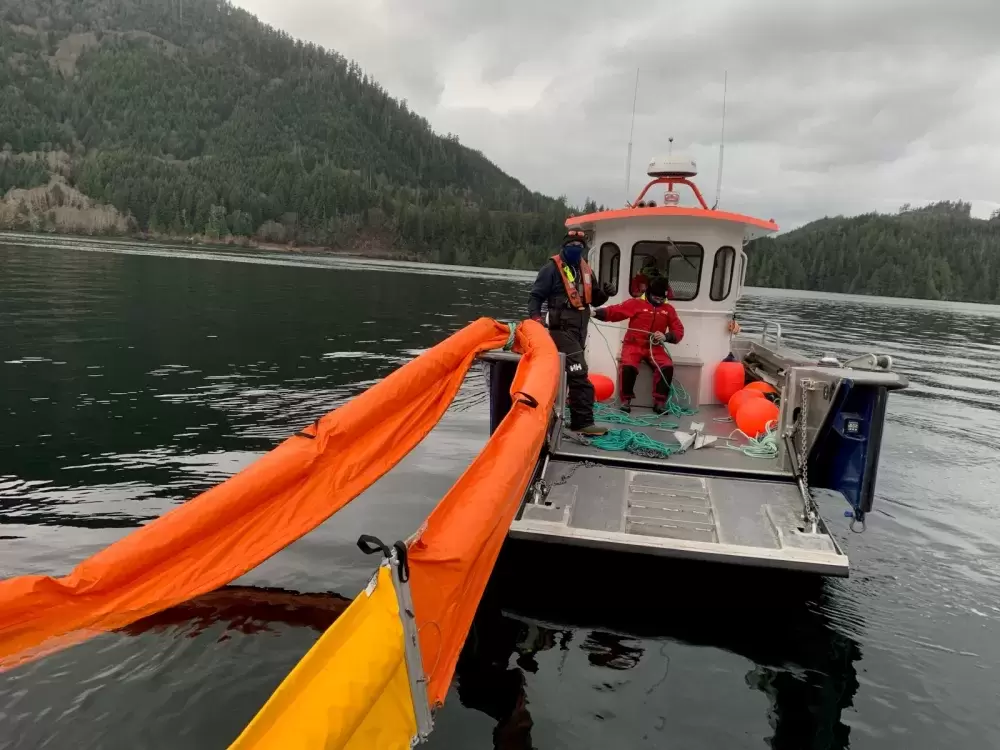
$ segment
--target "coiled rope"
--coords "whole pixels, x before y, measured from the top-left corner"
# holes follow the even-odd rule
[[[625,451],[641,457],[654,458],[665,458],[680,452],[679,446],[670,446],[643,433],[627,427],[644,427],[669,431],[679,428],[679,423],[670,420],[669,416],[652,414],[641,417],[633,417],[613,407],[598,403],[594,407],[594,421],[599,423],[621,425],[623,429],[610,429],[605,435],[579,439],[585,444],[605,451]],[[569,421],[570,415],[568,408],[564,418]]]
[[[751,437],[737,429],[730,434],[726,441],[731,441],[734,435],[739,435],[746,439],[747,443],[741,446],[728,444],[723,447],[741,452],[745,455],[752,458],[772,459],[778,456],[777,428],[777,422],[772,421],[767,423],[764,434],[758,437]]]
[[[665,458],[680,452],[680,446],[669,446],[648,436],[644,433],[625,429],[612,429],[602,436],[590,438],[588,442],[591,446],[608,451],[624,451],[636,455],[649,458]]]

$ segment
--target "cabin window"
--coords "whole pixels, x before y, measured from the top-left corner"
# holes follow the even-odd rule
[[[742,297],[743,290],[745,286],[747,257],[745,253],[741,252],[740,255],[740,269],[738,293],[738,298]]]
[[[735,258],[735,251],[733,247],[726,246],[721,248],[716,252],[711,282],[710,297],[711,301],[722,301],[728,298],[731,290]]]
[[[614,289],[614,295],[618,292],[621,253],[619,247],[614,243],[607,242],[601,245],[600,251],[598,271],[598,278],[600,282],[610,284]]]
[[[633,246],[630,274],[630,292],[633,297],[641,296],[650,280],[658,276],[666,277],[668,281],[668,292],[671,300],[686,301],[695,299],[698,294],[704,255],[703,247],[697,243],[668,241],[664,242],[652,241],[640,241]]]

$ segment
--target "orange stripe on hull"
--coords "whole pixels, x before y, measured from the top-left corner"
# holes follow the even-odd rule
[[[780,227],[772,220],[764,220],[736,213],[715,210],[672,206],[656,206],[658,207],[628,208],[599,212],[568,218],[564,224],[568,227],[579,227],[603,221],[650,217],[686,217],[738,223],[771,232],[777,232]]]

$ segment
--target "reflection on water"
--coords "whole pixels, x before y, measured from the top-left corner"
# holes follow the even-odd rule
[[[226,586],[165,611],[151,615],[124,628],[118,632],[129,635],[139,635],[153,631],[164,631],[174,627],[182,627],[189,636],[197,635],[210,626],[219,623],[223,624],[228,632],[252,634],[266,631],[277,624],[311,628],[320,633],[324,632],[344,611],[350,603],[350,599],[334,594],[310,594],[263,587]]]
[[[821,581],[737,569],[600,556],[520,545],[506,548],[461,657],[455,683],[429,748],[757,748],[1000,747],[997,682],[991,675],[1000,660],[1000,514],[992,488],[999,484],[1000,308],[759,291],[741,302],[740,321],[753,333],[768,319],[781,323],[787,341],[810,354],[852,357],[874,350],[890,353],[913,387],[891,399],[874,513],[865,536],[849,535],[840,506],[822,509],[854,564],[850,580]],[[429,274],[389,273],[382,267],[310,259],[240,258],[240,262],[128,254],[0,247],[0,575],[67,571],[74,563],[242,468],[285,437],[351,397],[477,316],[520,317],[526,292],[525,276],[465,278],[452,268]],[[371,573],[371,563],[353,544],[362,532],[399,540],[415,530],[486,440],[487,414],[482,373],[473,373],[443,423],[397,468],[338,515],[229,588],[0,676],[0,748],[225,748]]]
[[[549,744],[534,744],[532,708],[542,667],[556,661],[560,671],[574,670],[574,679],[545,701],[559,704],[578,726],[573,729],[596,746],[600,734],[630,747],[659,747],[685,733],[688,724],[704,729],[707,708],[684,693],[701,692],[715,680],[741,681],[766,698],[767,709],[750,728],[731,724],[731,708],[715,720],[714,737],[693,735],[718,747],[768,744],[774,748],[849,748],[850,729],[842,720],[842,711],[852,706],[859,685],[855,663],[862,657],[858,643],[835,628],[823,613],[829,590],[817,579],[715,566],[652,560],[639,562],[628,556],[602,555],[599,562],[582,550],[552,550],[521,543],[507,546],[478,614],[457,670],[458,696],[464,706],[480,711],[495,719],[494,748],[521,750]],[[604,729],[610,718],[624,714],[623,704],[639,721]],[[554,659],[541,659],[548,650],[559,653]],[[747,735],[756,735],[757,743],[747,743]]]

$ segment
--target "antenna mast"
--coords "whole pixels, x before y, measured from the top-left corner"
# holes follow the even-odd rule
[[[639,68],[637,68],[634,92],[633,105],[629,139],[627,152],[626,175],[626,205],[630,205],[630,179],[632,159],[633,141],[637,94],[639,79]]]
[[[719,160],[716,200],[713,206],[713,210],[718,208],[721,196],[721,192],[723,173],[726,110],[728,87],[728,71],[726,71],[724,78],[724,90],[722,120],[722,125],[720,141]]]

